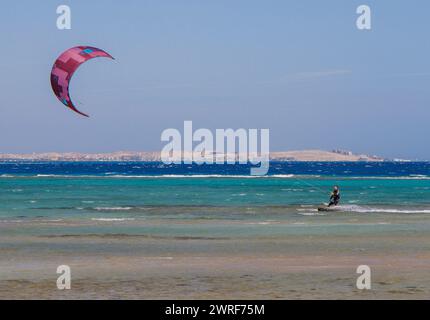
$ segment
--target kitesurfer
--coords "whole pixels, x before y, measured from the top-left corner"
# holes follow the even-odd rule
[[[328,205],[330,208],[330,206],[334,206],[338,205],[338,204],[340,200],[340,191],[338,186],[334,186],[333,190],[330,197],[330,201]]]

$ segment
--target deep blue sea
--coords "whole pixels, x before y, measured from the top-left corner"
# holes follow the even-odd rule
[[[80,175],[99,176],[159,176],[174,175],[179,176],[184,175],[188,176],[197,175],[217,175],[224,176],[235,175],[248,176],[250,171],[250,165],[167,165],[157,162],[17,162],[11,161],[0,163],[0,175],[5,176],[9,175],[18,176],[56,175],[60,176],[69,175],[76,176]],[[417,177],[421,176],[430,177],[430,162],[271,162],[268,175],[313,175],[347,177]]]

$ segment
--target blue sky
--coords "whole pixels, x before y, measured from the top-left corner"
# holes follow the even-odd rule
[[[162,150],[161,133],[166,128],[182,128],[183,120],[192,120],[195,128],[269,128],[271,132],[271,150],[307,149],[312,148],[330,149],[339,148],[391,157],[430,159],[428,144],[430,112],[430,42],[428,37],[430,4],[425,1],[350,1],[342,0],[314,1],[307,0],[275,1],[157,1],[15,1],[1,7],[0,14],[1,44],[0,77],[1,92],[0,101],[0,152],[82,151],[93,152],[124,150]],[[88,62],[77,71],[71,83],[71,95],[79,109],[90,114],[89,119],[78,116],[63,106],[52,93],[49,81],[50,70],[56,57],[66,49],[76,45],[91,45],[106,50],[117,60],[97,59]],[[372,10],[372,31],[360,31],[355,27],[356,9],[359,4],[368,4]],[[61,4],[69,4],[72,11],[72,30],[57,30],[56,25],[56,7]]]

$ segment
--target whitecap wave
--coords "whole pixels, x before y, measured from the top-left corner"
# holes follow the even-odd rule
[[[364,208],[359,211],[356,212],[369,213],[396,213],[411,214],[430,213],[430,209],[414,210],[416,209],[392,209],[372,208]]]
[[[430,209],[405,208],[382,208],[366,206],[352,205],[340,205],[339,207],[338,205],[336,212],[345,212],[368,213],[390,213],[411,214],[423,214],[430,213]]]
[[[124,221],[132,221],[136,219],[132,218],[91,218],[92,221],[100,221],[107,222]]]
[[[262,176],[242,175],[215,174],[174,174],[152,175],[134,175],[120,174],[109,172],[107,173],[103,173],[99,175],[88,175],[74,174],[70,175],[64,174],[47,174],[25,175],[1,175],[0,177],[11,178],[19,177],[36,178],[48,178],[52,177],[57,178],[140,178],[144,179],[165,178],[292,178],[296,176],[292,174],[286,174],[266,175]],[[307,175],[302,178],[311,177],[320,177],[316,176]]]
[[[272,175],[266,177],[284,178],[291,178],[295,176],[294,174],[275,174],[277,175]]]
[[[430,176],[424,175],[409,175],[407,176],[357,176],[345,177],[345,179],[350,179],[354,180],[354,179],[358,180],[362,179],[381,180],[430,180]]]
[[[95,207],[94,209],[98,211],[124,211],[131,210],[134,208],[132,207]]]

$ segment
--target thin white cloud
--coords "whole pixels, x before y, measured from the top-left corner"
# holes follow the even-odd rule
[[[415,73],[407,73],[393,74],[390,76],[397,77],[426,77],[430,76],[430,72],[419,72]]]
[[[325,78],[330,77],[347,75],[352,73],[351,70],[340,69],[338,70],[331,70],[315,71],[301,72],[289,74],[281,78],[281,80],[288,80],[292,81],[297,80],[309,80],[321,78]]]
[[[277,84],[284,84],[310,80],[314,80],[322,78],[341,76],[347,75],[352,73],[352,70],[342,69],[333,69],[331,70],[327,70],[313,71],[293,73],[285,75],[277,79],[270,81],[264,81],[260,84],[270,85]]]
[[[290,75],[292,78],[301,79],[312,79],[317,78],[344,75],[353,73],[349,70],[341,69],[339,70],[326,70],[322,71],[302,72]]]

